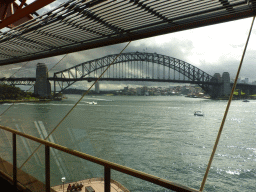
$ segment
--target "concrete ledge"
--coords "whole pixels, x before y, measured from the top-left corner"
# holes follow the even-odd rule
[[[19,169],[17,169],[17,177],[18,181],[17,186],[19,191],[22,192],[31,192],[29,191],[38,192],[45,191],[45,184],[35,178],[27,173]],[[13,165],[10,163],[0,158],[0,177],[4,180],[9,183],[9,187],[11,188],[13,187],[12,182],[13,184],[13,177],[12,179],[13,171]],[[51,189],[51,192],[55,192],[55,190]],[[7,190],[10,191],[12,190]]]

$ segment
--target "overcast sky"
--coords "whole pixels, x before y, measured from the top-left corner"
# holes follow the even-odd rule
[[[195,66],[212,75],[215,73],[221,73],[228,71],[230,74],[231,78],[234,78],[241,58],[252,20],[251,18],[204,27],[183,31],[141,40],[131,42],[131,43],[125,52],[138,51],[143,51],[147,48],[147,52],[154,52],[176,58],[187,62]],[[58,71],[77,64],[90,60],[105,56],[106,55],[118,53],[122,50],[126,43],[74,53],[68,54],[53,71]],[[256,64],[256,25],[254,25],[253,29],[244,60],[243,66],[240,75],[241,79],[248,77],[250,82],[256,80],[254,64]],[[27,64],[25,69],[22,68],[15,76],[29,76],[35,74],[35,66],[39,61],[34,61]],[[1,76],[7,76],[14,73],[24,63],[20,64],[2,67]],[[40,15],[66,1],[64,0],[57,0],[57,1],[38,11]],[[48,64],[49,68],[50,68],[64,56],[60,56],[56,57],[50,58],[39,60]],[[85,88],[89,86],[88,83],[75,83],[76,87],[81,88]],[[127,84],[119,82],[117,87],[120,88]],[[102,88],[114,88],[105,84],[100,87]]]

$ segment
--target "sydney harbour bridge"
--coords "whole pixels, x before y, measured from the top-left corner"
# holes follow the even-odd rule
[[[111,65],[101,78],[100,81],[137,81],[160,82],[169,82],[184,83],[197,84],[207,93],[214,97],[220,95],[222,83],[221,81],[191,64],[176,58],[155,53],[137,52],[130,52],[128,53],[123,53],[117,58],[118,54],[109,55],[79,64],[61,71],[55,72],[53,77],[48,77],[47,81],[53,81],[54,87],[54,93],[61,92],[75,83],[79,81],[89,81],[87,82],[95,81],[102,74],[105,69]],[[33,85],[36,81],[35,77],[13,78],[1,78],[0,80],[2,84],[17,85]]]

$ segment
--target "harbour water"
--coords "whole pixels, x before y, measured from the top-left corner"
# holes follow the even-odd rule
[[[197,189],[200,187],[224,112],[228,101],[217,101],[177,96],[140,97],[130,96],[100,96],[94,97],[88,96],[82,100],[74,110],[53,133],[49,140],[64,146],[151,174],[184,185]],[[206,182],[205,191],[255,191],[256,185],[256,144],[255,140],[256,134],[255,126],[256,122],[256,101],[244,102],[237,100],[232,103],[218,148]],[[79,98],[79,95],[67,95],[68,99],[44,103],[17,103],[1,117],[1,124],[35,136],[43,138],[52,131]],[[103,177],[103,167],[70,156],[52,149],[51,156],[51,185],[59,185],[61,177],[65,176],[68,182],[95,177]],[[131,192],[150,191],[169,191],[169,190],[112,170],[111,177],[127,187]],[[28,172],[44,182],[44,149],[40,149],[22,169]],[[30,154],[38,145],[32,142],[18,137],[18,152],[18,165],[20,166]],[[1,145],[0,154],[11,162],[11,135],[0,131]],[[194,116],[194,112],[201,108],[204,113],[204,117]],[[10,104],[2,104],[0,108],[0,112],[5,110]],[[95,105],[91,105],[92,100],[98,103]]]

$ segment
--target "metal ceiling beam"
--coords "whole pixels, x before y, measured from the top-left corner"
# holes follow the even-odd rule
[[[56,0],[38,0],[34,2],[21,9],[17,10],[14,14],[0,22],[0,29],[1,29],[8,26],[26,16],[35,12],[41,8],[55,1]]]
[[[225,7],[228,12],[233,13],[234,13],[233,6],[231,6],[228,0],[219,0],[224,7]]]
[[[72,0],[39,17],[0,35],[0,65],[3,65],[38,59],[95,48],[126,42],[132,40],[137,40],[141,39],[204,26],[250,17],[255,15],[255,4],[256,0],[244,1],[235,1],[219,0],[213,2],[209,0],[204,3],[199,3],[202,1],[187,1],[183,2],[177,1],[160,1],[156,0],[152,1],[125,0],[115,1],[95,0],[91,1],[81,0]],[[40,50],[32,47],[37,46],[44,50]],[[29,53],[24,54],[19,51],[25,51]]]
[[[122,30],[123,31],[122,29],[110,24],[102,19],[101,17],[96,14],[95,14],[88,12],[85,14],[89,19],[91,19],[99,23],[112,30],[119,34],[121,34]]]
[[[4,65],[17,63],[19,62],[30,61],[38,59],[60,55],[85,50],[101,47],[125,42],[132,40],[138,40],[144,38],[152,37],[158,35],[180,31],[196,28],[209,25],[231,21],[239,19],[247,18],[255,15],[255,12],[252,10],[249,11],[246,11],[241,13],[223,16],[190,23],[171,27],[169,25],[168,27],[157,30],[151,31],[147,31],[147,30],[142,33],[130,35],[128,36],[119,36],[109,37],[103,41],[102,40],[96,41],[93,43],[82,43],[79,45],[73,45],[60,49],[54,49],[48,52],[41,53],[32,55],[29,57],[23,57],[25,58],[19,57],[13,58],[8,60],[2,61],[0,65]]]
[[[143,4],[143,2],[139,2],[139,0],[133,1],[130,0],[130,3],[132,3],[136,5],[142,9],[153,15],[162,20],[166,22],[172,23],[173,22],[161,14],[154,10],[149,6],[147,4]]]

